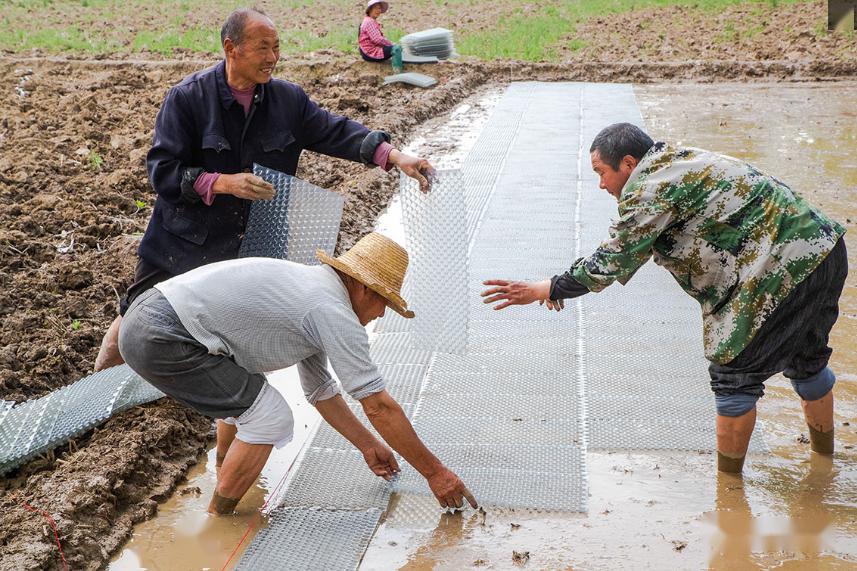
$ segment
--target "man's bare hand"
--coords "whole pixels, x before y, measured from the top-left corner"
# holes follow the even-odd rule
[[[373,473],[389,481],[396,474],[400,471],[398,464],[391,449],[377,441],[377,443],[361,451],[366,462]]]
[[[526,305],[538,301],[543,302],[549,300],[551,280],[536,282],[497,280],[485,280],[482,285],[495,286],[482,292],[483,302],[487,304],[502,302],[494,306],[493,309],[500,310],[512,305]],[[549,308],[553,308],[557,302],[550,301]]]
[[[539,305],[546,305],[548,310],[554,310],[558,312],[564,309],[564,299],[552,300],[548,299],[546,300],[539,300]]]
[[[271,184],[259,177],[249,173],[239,173],[235,174],[221,174],[217,179],[212,186],[212,191],[216,194],[229,194],[241,198],[249,200],[269,200],[273,198],[275,194],[275,189]]]
[[[478,503],[472,494],[465,486],[463,482],[451,471],[444,467],[427,479],[430,488],[436,497],[441,506],[445,508],[459,509],[463,507],[463,503],[465,499],[474,509],[478,507]]]
[[[433,166],[425,159],[414,157],[393,149],[388,156],[388,161],[399,168],[403,173],[419,182],[420,190],[425,193],[429,192],[431,188],[431,180],[435,173]]]

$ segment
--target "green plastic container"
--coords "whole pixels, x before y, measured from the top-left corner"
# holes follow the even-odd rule
[[[392,46],[392,55],[391,59],[393,72],[396,74],[402,73],[403,69],[402,47],[397,44]]]

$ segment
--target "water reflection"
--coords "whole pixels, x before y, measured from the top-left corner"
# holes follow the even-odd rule
[[[717,474],[715,510],[705,515],[718,529],[712,540],[712,551],[708,566],[713,570],[732,570],[736,568],[757,569],[768,569],[772,558],[817,560],[828,547],[826,543],[830,538],[827,532],[836,516],[827,503],[837,474],[833,458],[812,454],[806,472],[800,477],[791,465],[773,466],[765,464],[756,467],[766,474],[761,483],[769,491],[777,488],[782,513],[754,514],[746,492],[746,486],[753,485],[739,476],[722,473]]]

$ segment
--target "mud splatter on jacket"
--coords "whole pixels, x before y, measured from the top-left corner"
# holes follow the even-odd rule
[[[745,348],[767,317],[791,291],[819,265],[846,230],[774,178],[737,159],[694,148],[674,148],[658,142],[639,163],[622,190],[618,206],[619,217],[610,228],[610,239],[602,243],[591,256],[577,260],[568,274],[591,291],[600,291],[615,281],[625,284],[650,257],[669,271],[683,289],[700,303],[703,314],[703,330],[706,358],[717,363],[728,363]]]

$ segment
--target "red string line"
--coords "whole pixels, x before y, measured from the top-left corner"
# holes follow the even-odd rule
[[[289,474],[297,458],[297,454],[293,459],[289,467],[285,472],[280,480],[270,493],[267,499],[259,510],[260,515],[264,511],[268,504],[275,496]],[[240,547],[244,542],[249,534],[252,530],[253,526],[252,522],[249,523],[246,531],[238,543],[221,569],[221,571],[225,571],[227,567],[237,552]]]
[[[33,507],[25,501],[22,503],[23,507],[29,511],[37,513],[41,513],[44,518],[46,518],[53,531],[63,564],[65,570],[68,571],[68,566],[59,539],[56,525],[53,519],[46,511],[37,509]]]

